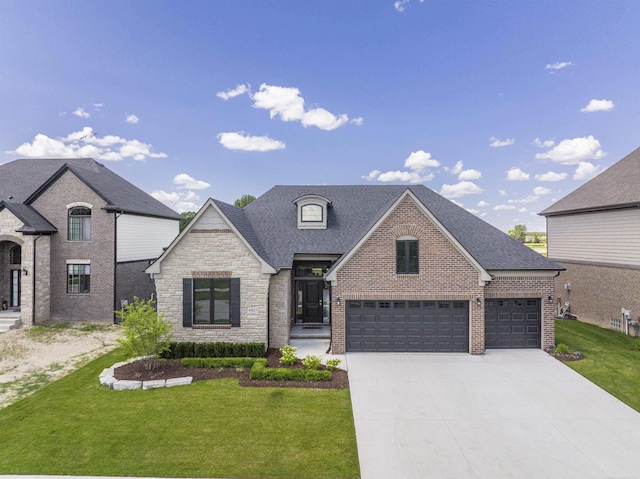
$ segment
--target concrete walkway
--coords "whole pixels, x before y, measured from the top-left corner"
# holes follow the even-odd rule
[[[640,478],[640,414],[553,358],[540,350],[492,350],[481,356],[458,354],[394,354],[348,353],[347,360],[362,479],[398,477],[405,478],[563,478]]]

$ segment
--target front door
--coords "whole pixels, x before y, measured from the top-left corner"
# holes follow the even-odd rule
[[[324,281],[320,280],[308,280],[304,281],[301,281],[302,301],[302,322],[307,323],[322,323],[323,319],[323,293]]]
[[[10,295],[10,307],[20,307],[20,276],[21,272],[20,270],[12,269],[11,272]]]

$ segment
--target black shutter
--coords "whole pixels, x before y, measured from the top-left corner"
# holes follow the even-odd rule
[[[192,278],[183,278],[183,327],[192,327],[192,318],[193,286],[193,282]]]
[[[232,327],[240,327],[240,278],[230,278],[230,322]]]

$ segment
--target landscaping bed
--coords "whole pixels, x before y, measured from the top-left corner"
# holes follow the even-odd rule
[[[345,389],[349,387],[347,371],[341,370],[333,371],[331,379],[327,381],[302,381],[280,380],[253,380],[249,378],[249,368],[199,368],[183,366],[180,359],[167,359],[159,361],[155,369],[147,372],[142,361],[133,362],[115,369],[114,377],[119,380],[130,380],[143,381],[163,379],[168,379],[191,376],[194,382],[199,381],[226,378],[237,378],[241,386],[250,387],[283,387],[329,389]],[[268,349],[267,354],[267,368],[279,368],[300,369],[305,368],[299,358],[293,365],[283,366],[279,361],[281,354],[277,349]],[[325,366],[321,365],[319,370],[326,370]]]

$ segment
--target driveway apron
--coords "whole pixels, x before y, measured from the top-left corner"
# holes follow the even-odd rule
[[[347,362],[362,479],[389,478],[564,478],[640,478],[638,451],[640,443],[640,414],[541,350],[489,350],[485,355],[414,353],[348,353]]]

